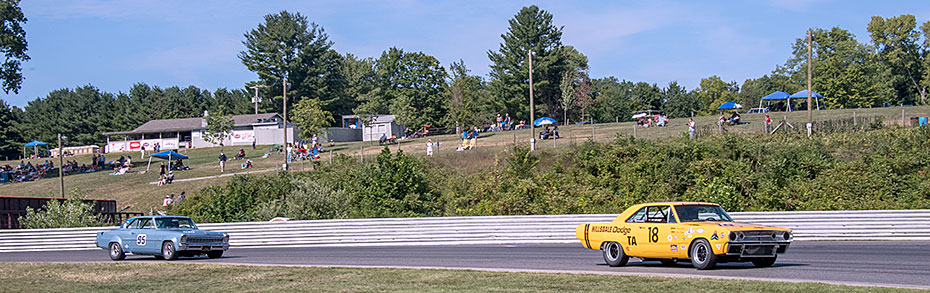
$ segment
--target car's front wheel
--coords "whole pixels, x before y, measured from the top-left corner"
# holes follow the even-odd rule
[[[776,261],[777,260],[777,256],[773,257],[761,258],[753,259],[751,262],[757,267],[769,267],[773,265]]]
[[[109,255],[112,260],[123,260],[126,256],[119,243],[110,243]]]
[[[707,240],[703,239],[699,239],[691,245],[691,261],[694,267],[700,270],[708,269],[714,267],[717,261],[717,258]]]
[[[213,251],[207,252],[207,257],[213,259],[222,257],[224,251],[218,250],[220,251]]]
[[[177,259],[178,256],[174,246],[172,242],[171,241],[167,241],[163,243],[162,248],[162,253],[161,255],[164,259],[169,260],[173,260]]]
[[[626,265],[629,259],[629,258],[624,252],[622,247],[619,243],[615,242],[608,242],[604,244],[602,251],[604,259],[607,264],[612,267],[617,267]]]

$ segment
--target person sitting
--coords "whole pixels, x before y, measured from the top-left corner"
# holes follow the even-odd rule
[[[550,131],[548,127],[548,126],[539,134],[540,140],[544,140],[549,138],[551,136]]]
[[[241,164],[241,168],[244,169],[251,168],[253,167],[252,163],[253,162],[249,159],[248,158],[244,164]]]
[[[236,154],[235,158],[236,160],[240,160],[245,158],[245,153],[244,149],[240,148],[240,151]]]
[[[167,184],[171,184],[173,182],[174,176],[173,172],[171,171],[169,171],[165,178],[165,183]]]
[[[736,125],[740,124],[740,116],[738,112],[734,111],[729,120],[729,123],[732,125]]]
[[[387,138],[386,133],[383,133],[379,140],[379,145],[382,145],[386,143],[388,139],[388,136]]]
[[[551,135],[556,139],[560,138],[559,133],[558,126],[555,126],[553,130]]]

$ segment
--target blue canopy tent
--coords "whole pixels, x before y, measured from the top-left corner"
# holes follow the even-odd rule
[[[537,126],[552,124],[556,124],[558,122],[554,119],[549,117],[543,117],[539,118],[534,121],[534,125]]]
[[[763,101],[780,100],[787,100],[790,95],[786,92],[782,91],[776,91],[766,96],[761,98],[759,108],[762,108],[762,105]],[[789,102],[790,104],[790,99]]]
[[[170,170],[171,164],[171,159],[173,158],[188,159],[188,157],[182,154],[169,150],[156,153],[150,155],[149,161],[146,170],[147,172],[150,166],[152,157],[156,157],[160,158],[165,159],[168,161],[168,170]]]
[[[45,146],[48,144],[47,143],[35,140],[25,144],[23,150],[23,157],[25,157],[25,148],[28,147],[34,147],[34,154],[37,158],[37,146]]]
[[[804,99],[808,98],[808,91],[805,89],[791,95],[790,98],[795,99],[799,99],[803,98]],[[819,109],[819,99],[824,97],[822,95],[815,92],[813,92],[811,96],[815,99],[818,111]]]
[[[719,110],[739,109],[743,108],[741,107],[743,106],[739,104],[734,102],[727,102],[716,108]]]

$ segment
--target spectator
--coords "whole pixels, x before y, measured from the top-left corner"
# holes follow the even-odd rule
[[[182,201],[186,199],[186,192],[182,191],[179,196],[178,196],[176,201],[175,204],[180,205]]]
[[[552,132],[552,134],[556,140],[557,139],[560,138],[559,133],[559,131],[558,126],[554,126],[554,128]]]
[[[772,120],[769,116],[769,114],[765,114],[765,118],[763,120],[764,124],[764,128],[766,133],[770,133],[771,129]]]
[[[426,152],[428,157],[432,157],[433,153],[433,142],[430,140],[432,139],[428,139],[426,143]]]
[[[388,139],[386,135],[386,133],[383,133],[379,140],[379,145],[382,145],[386,143]]]
[[[510,130],[511,124],[511,119],[508,112],[507,114],[506,112],[504,119],[504,129],[506,130]]]
[[[159,175],[160,177],[164,177],[166,174],[166,165],[163,163],[161,163],[160,168]]]
[[[253,150],[256,150],[256,142],[254,138],[253,138],[252,142],[252,146]]]
[[[218,158],[219,166],[222,174],[222,172],[224,172],[225,163],[227,160],[227,158],[223,152],[221,152]]]
[[[502,116],[498,113],[496,119],[495,130],[498,131],[502,130],[503,126],[503,120]]]
[[[689,138],[691,138],[693,139],[695,135],[695,123],[693,120],[693,118],[689,118],[688,128],[689,134]]]
[[[171,194],[167,194],[164,199],[163,202],[163,207],[167,207],[169,205],[173,203],[173,195]]]
[[[243,148],[240,148],[240,150],[237,154],[235,158],[237,159],[235,160],[241,160],[245,158],[245,152]]]

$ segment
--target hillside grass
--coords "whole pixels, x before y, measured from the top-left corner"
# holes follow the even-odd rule
[[[153,158],[150,172],[142,173],[148,160],[138,160],[138,152],[106,154],[107,160],[115,160],[121,155],[133,156],[133,173],[117,176],[106,175],[112,171],[107,170],[90,173],[65,176],[66,192],[76,188],[87,192],[89,198],[118,200],[119,209],[147,212],[151,208],[159,208],[165,195],[171,193],[176,194],[185,191],[190,194],[208,186],[225,184],[234,177],[230,176],[175,183],[164,186],[148,184],[158,179],[158,166],[163,160]],[[471,174],[497,165],[502,159],[502,151],[514,144],[528,145],[531,135],[528,129],[514,131],[481,133],[476,149],[463,152],[454,151],[460,145],[459,134],[429,136],[433,141],[442,143],[435,148],[434,160],[449,168],[448,172],[460,174]],[[559,128],[562,139],[541,141],[536,146],[542,156],[572,150],[571,146],[583,143],[593,138],[599,142],[613,141],[617,136],[628,137],[633,136],[635,127],[636,137],[646,139],[665,139],[685,136],[687,131],[687,118],[671,119],[668,127],[643,128],[631,122],[597,124],[593,125],[567,125]],[[254,169],[240,169],[239,164],[244,161],[228,161],[226,173],[220,173],[216,160],[221,148],[198,148],[179,151],[191,158],[184,161],[192,170],[175,172],[175,180],[281,168],[282,156],[274,154],[266,158],[260,158],[271,146],[259,146],[257,151],[245,146],[247,157],[253,161]],[[930,106],[902,107],[813,111],[815,122],[859,117],[883,116],[887,125],[900,125],[902,109],[908,119],[913,116],[930,117]],[[54,177],[26,183],[9,183],[0,185],[0,196],[52,197],[59,195],[59,181]],[[356,159],[373,160],[384,147],[375,142],[350,142],[328,147],[322,157],[323,163],[328,162],[331,154],[344,154]],[[765,114],[742,114],[742,120],[750,124],[727,127],[728,134],[762,133],[763,127],[762,120]],[[426,138],[402,140],[397,144],[387,146],[393,151],[402,150],[406,153],[424,156]],[[802,128],[807,119],[807,111],[770,113],[775,125],[784,118],[792,124]],[[694,117],[698,128],[716,129],[717,115]],[[66,158],[66,160],[77,160],[79,164],[90,164],[91,155],[80,155]],[[311,167],[309,162],[296,162],[291,165],[291,171]],[[239,150],[239,146],[228,146],[223,148],[230,158]],[[19,160],[0,161],[0,165],[16,166]],[[29,160],[34,164],[41,164],[47,158]],[[544,169],[549,162],[543,158],[539,165]]]
[[[674,292],[718,292],[722,290],[737,292],[907,292],[916,290],[870,287],[859,287],[813,283],[800,283],[684,278],[613,276],[586,274],[512,273],[461,270],[345,268],[279,267],[202,264],[84,263],[13,263],[0,267],[0,279],[6,292],[118,292],[135,291],[204,292],[262,292],[275,291],[298,292],[569,292],[605,291]]]

